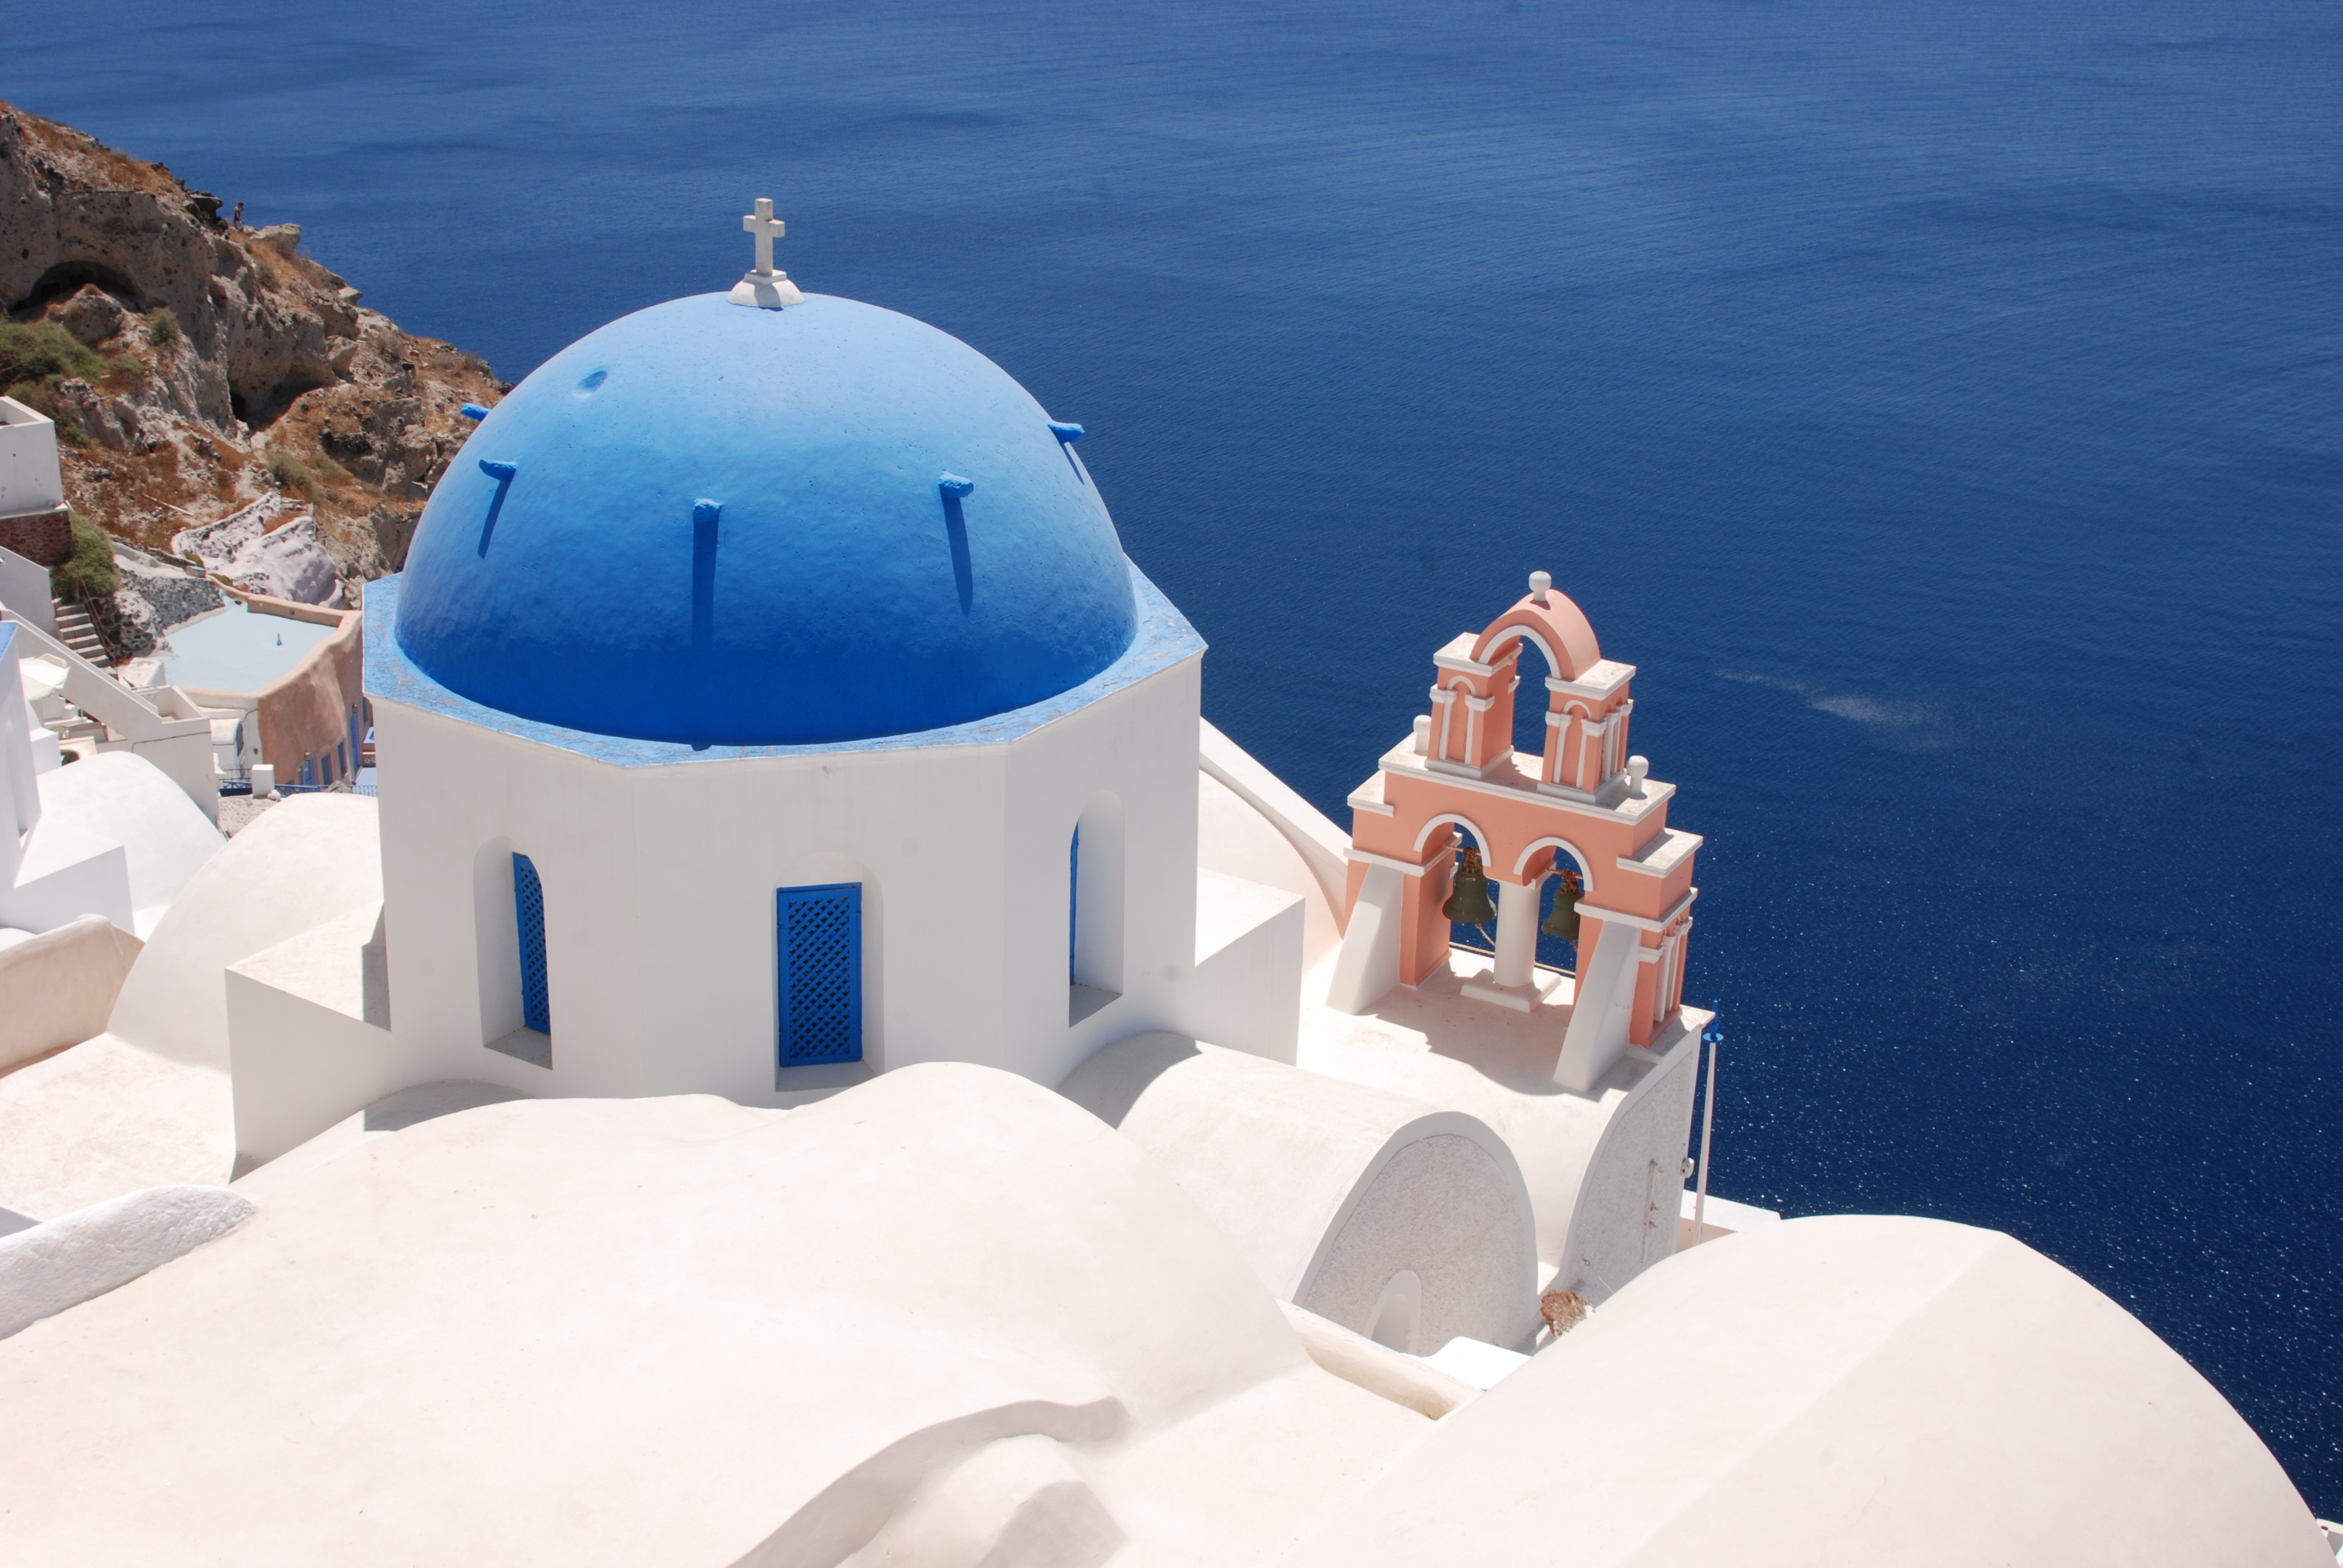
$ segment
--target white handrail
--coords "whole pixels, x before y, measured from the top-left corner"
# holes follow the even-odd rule
[[[142,694],[131,689],[13,610],[0,609],[0,618],[18,627],[29,651],[36,650],[63,662],[67,674],[63,690],[65,699],[105,725],[118,739],[136,743],[200,732],[208,735],[209,720],[196,711],[194,702],[175,688],[161,688],[175,712],[166,714]]]

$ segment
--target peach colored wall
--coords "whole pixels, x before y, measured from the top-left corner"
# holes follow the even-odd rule
[[[1490,650],[1504,634],[1525,629],[1534,632],[1555,661],[1554,674],[1564,680],[1574,680],[1603,658],[1593,628],[1578,607],[1564,595],[1548,590],[1545,604],[1540,605],[1534,593],[1526,595],[1490,624],[1474,645],[1473,656],[1478,662],[1490,662]]]
[[[1565,861],[1557,850],[1532,847],[1556,839],[1574,849],[1585,875],[1584,903],[1656,922],[1678,906],[1692,887],[1693,856],[1687,855],[1664,877],[1621,869],[1617,865],[1664,834],[1669,799],[1664,793],[1638,818],[1573,805],[1531,788],[1541,779],[1564,783],[1592,794],[1625,766],[1631,699],[1625,683],[1602,699],[1550,692],[1548,711],[1568,713],[1567,725],[1549,726],[1543,757],[1512,750],[1513,709],[1523,633],[1535,634],[1560,679],[1575,680],[1602,660],[1591,627],[1572,601],[1548,589],[1544,604],[1534,590],[1499,617],[1473,645],[1472,659],[1485,671],[1436,664],[1437,691],[1459,691],[1445,715],[1434,706],[1429,755],[1474,768],[1499,789],[1474,786],[1437,771],[1387,770],[1380,792],[1391,814],[1354,811],[1353,844],[1363,851],[1427,869],[1409,880],[1409,911],[1402,930],[1402,982],[1417,985],[1448,959],[1451,928],[1440,910],[1452,890],[1457,833],[1453,826],[1427,827],[1453,815],[1473,825],[1492,881],[1517,884]],[[1630,1039],[1644,1045],[1680,1002],[1689,919],[1679,916],[1664,931],[1638,930],[1639,947],[1662,954],[1657,961],[1638,963]],[[1602,918],[1586,913],[1579,947],[1587,951],[1600,936]],[[1474,729],[1462,693],[1492,699]],[[1352,864],[1347,896],[1354,903],[1363,883],[1366,867]]]

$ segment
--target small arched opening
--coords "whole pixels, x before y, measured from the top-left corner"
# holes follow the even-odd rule
[[[474,912],[481,1042],[487,1048],[545,1069],[551,1067],[549,946],[547,936],[548,909],[542,875],[536,861],[504,838],[488,840],[475,855]]]
[[[1513,871],[1517,877],[1543,875],[1538,902],[1537,964],[1564,973],[1575,974],[1579,968],[1575,912],[1575,903],[1590,897],[1594,882],[1590,864],[1584,853],[1565,839],[1550,837],[1538,839],[1521,850]],[[1564,905],[1559,920],[1556,913],[1556,905]]]
[[[1068,889],[1068,944],[1069,1024],[1078,1023],[1121,996],[1124,987],[1125,906],[1124,869],[1124,812],[1119,795],[1102,791],[1092,796],[1085,805],[1070,838]]]
[[[1446,879],[1448,890],[1440,894],[1443,913],[1450,915],[1450,945],[1494,956],[1495,946],[1497,887],[1490,878],[1489,839],[1481,827],[1461,813],[1445,812],[1430,819],[1418,832],[1414,846],[1420,853],[1446,829],[1453,829],[1451,869]],[[1477,885],[1472,872],[1479,871]],[[1485,903],[1486,910],[1474,907]]]

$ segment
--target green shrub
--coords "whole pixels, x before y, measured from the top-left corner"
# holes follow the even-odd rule
[[[180,330],[174,312],[167,307],[158,307],[146,314],[146,338],[152,347],[166,350],[175,347],[180,339]]]
[[[136,380],[144,377],[146,371],[146,364],[135,354],[126,353],[116,356],[108,361],[108,371],[111,376],[126,380]]]
[[[347,472],[330,457],[321,452],[317,455],[314,465],[316,473],[330,482],[340,482],[348,479]]]
[[[321,490],[313,474],[299,459],[288,454],[279,454],[270,457],[267,467],[270,474],[281,488],[296,491],[313,502],[319,498]]]
[[[73,549],[68,560],[52,572],[53,582],[66,596],[86,599],[110,598],[120,587],[120,573],[115,562],[111,541],[107,534],[75,508],[69,513]]]
[[[0,324],[0,384],[43,381],[50,377],[69,376],[94,380],[105,373],[106,362],[54,322],[42,321],[25,324]]]

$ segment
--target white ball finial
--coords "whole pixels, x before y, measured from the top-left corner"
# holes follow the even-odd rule
[[[1626,771],[1631,781],[1630,793],[1640,798],[1644,793],[1644,786],[1649,771],[1648,759],[1636,754],[1628,759]]]
[[[1528,579],[1531,596],[1534,603],[1542,607],[1548,605],[1548,596],[1553,582],[1549,573],[1542,570],[1531,573]]]

